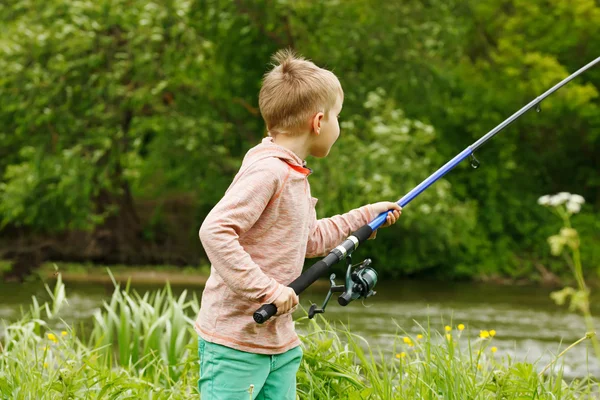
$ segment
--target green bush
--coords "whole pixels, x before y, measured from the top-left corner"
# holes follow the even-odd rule
[[[558,1],[500,2],[410,0],[382,5],[380,1],[199,1],[99,0],[11,0],[0,3],[0,93],[0,228],[20,227],[47,235],[103,228],[114,233],[125,225],[132,233],[119,238],[119,242],[138,241],[151,247],[164,245],[165,238],[177,238],[176,251],[198,259],[197,228],[231,182],[245,152],[265,135],[257,103],[257,93],[272,52],[289,46],[338,74],[346,91],[341,139],[327,160],[311,160],[313,194],[320,199],[317,210],[322,217],[381,199],[396,200],[463,149],[552,85],[594,58],[600,45],[600,6],[592,0],[566,5]],[[369,245],[381,272],[390,276],[423,275],[452,278],[505,276],[536,279],[539,264],[561,275],[566,268],[552,260],[542,244],[550,230],[547,216],[535,207],[537,196],[563,190],[582,194],[589,201],[577,218],[586,245],[581,255],[590,272],[600,266],[598,216],[600,182],[595,154],[600,150],[599,68],[592,69],[543,102],[541,113],[526,114],[477,153],[482,166],[474,172],[465,162],[407,207],[400,222]],[[191,210],[184,222],[171,222],[185,198]],[[157,251],[138,262],[169,262],[167,251]],[[125,242],[118,250],[143,247]],[[106,223],[113,215],[119,223]]]

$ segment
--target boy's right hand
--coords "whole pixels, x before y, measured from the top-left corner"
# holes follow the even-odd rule
[[[277,297],[273,303],[276,307],[277,311],[276,315],[280,315],[286,313],[299,304],[299,299],[295,292],[292,288],[285,286],[281,294]]]

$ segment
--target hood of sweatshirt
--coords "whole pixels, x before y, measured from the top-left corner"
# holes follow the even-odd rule
[[[251,164],[260,160],[273,157],[278,158],[287,163],[291,168],[308,176],[312,171],[306,167],[306,162],[303,160],[292,151],[275,143],[272,137],[265,137],[260,144],[249,150],[243,159],[242,166]]]

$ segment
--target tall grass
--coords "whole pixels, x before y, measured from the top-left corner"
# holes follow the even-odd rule
[[[94,326],[89,344],[90,348],[100,349],[100,360],[108,367],[115,363],[123,367],[137,370],[143,376],[151,377],[155,381],[160,377],[170,386],[177,382],[190,366],[184,363],[189,351],[187,347],[196,335],[192,328],[193,320],[187,315],[195,315],[199,309],[199,303],[195,293],[191,301],[186,301],[187,291],[184,290],[178,298],[174,296],[168,282],[164,289],[146,293],[142,296],[136,292],[130,293],[129,281],[123,291],[113,278],[115,290],[109,302],[104,301],[103,308],[94,314]],[[165,366],[167,373],[164,377],[157,368],[159,364]],[[118,352],[114,353],[112,344],[116,345]]]
[[[510,357],[498,358],[493,344],[493,331],[482,331],[475,337],[469,337],[469,333],[461,323],[458,328],[447,326],[443,333],[427,328],[420,327],[421,333],[417,335],[397,334],[391,346],[393,356],[387,356],[380,349],[376,355],[365,339],[352,333],[346,328],[333,328],[324,318],[318,322],[308,319],[307,334],[302,337],[305,348],[298,388],[301,398],[314,399],[360,399],[364,398],[383,399],[565,399],[600,398],[598,383],[593,381],[591,377],[566,383],[562,376],[562,368],[559,362],[552,362],[545,374],[538,373],[536,364],[513,361]],[[584,335],[582,341],[590,338]]]
[[[0,345],[0,399],[198,399],[197,386],[198,372],[197,337],[191,325],[199,306],[197,298],[187,301],[185,292],[176,298],[169,287],[142,295],[130,290],[129,283],[123,289],[116,282],[113,295],[93,317],[91,333],[86,334],[72,327],[59,331],[52,328],[59,322],[66,325],[60,318],[60,309],[68,305],[64,286],[59,276],[53,291],[47,286],[51,302],[42,304],[34,297],[28,311],[23,310],[20,320],[5,326]],[[366,340],[344,328],[333,327],[319,316],[318,321],[301,318],[296,322],[301,326],[304,356],[298,375],[298,398],[304,399],[599,399],[598,385],[589,378],[568,382],[562,379],[560,360],[550,364],[545,373],[540,374],[536,365],[496,357],[493,348],[493,332],[484,332],[469,338],[469,331],[461,325],[441,332],[422,327],[420,335],[410,336],[399,331],[389,349],[375,351]]]
[[[21,319],[5,327],[0,349],[0,399],[198,399],[196,388],[198,376],[197,359],[197,342],[186,313],[197,311],[199,301],[184,302],[185,295],[175,298],[168,285],[164,289],[142,296],[136,293],[129,293],[129,283],[124,290],[116,283],[113,295],[94,316],[92,332],[87,341],[84,334],[71,327],[58,332],[52,328],[57,320],[66,325],[58,316],[60,309],[66,305],[65,289],[59,275],[53,292],[45,285],[51,296],[51,302],[40,305],[34,295],[29,311],[22,313]]]

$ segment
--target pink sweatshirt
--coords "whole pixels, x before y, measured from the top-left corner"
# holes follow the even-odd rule
[[[291,151],[274,143],[272,138],[268,137],[247,152],[240,169],[223,197],[207,216],[200,229],[200,239],[211,263],[211,272],[203,292],[200,311],[195,324],[195,330],[204,340],[244,351],[260,354],[280,354],[300,344],[294,326],[291,313],[272,318],[261,325],[253,321],[253,313],[262,304],[272,303],[287,285],[300,275],[305,258],[324,256],[351,233],[376,217],[370,205],[353,210],[345,214],[317,220],[315,206],[318,199],[311,197],[308,175],[312,172],[304,166],[303,161]]]

